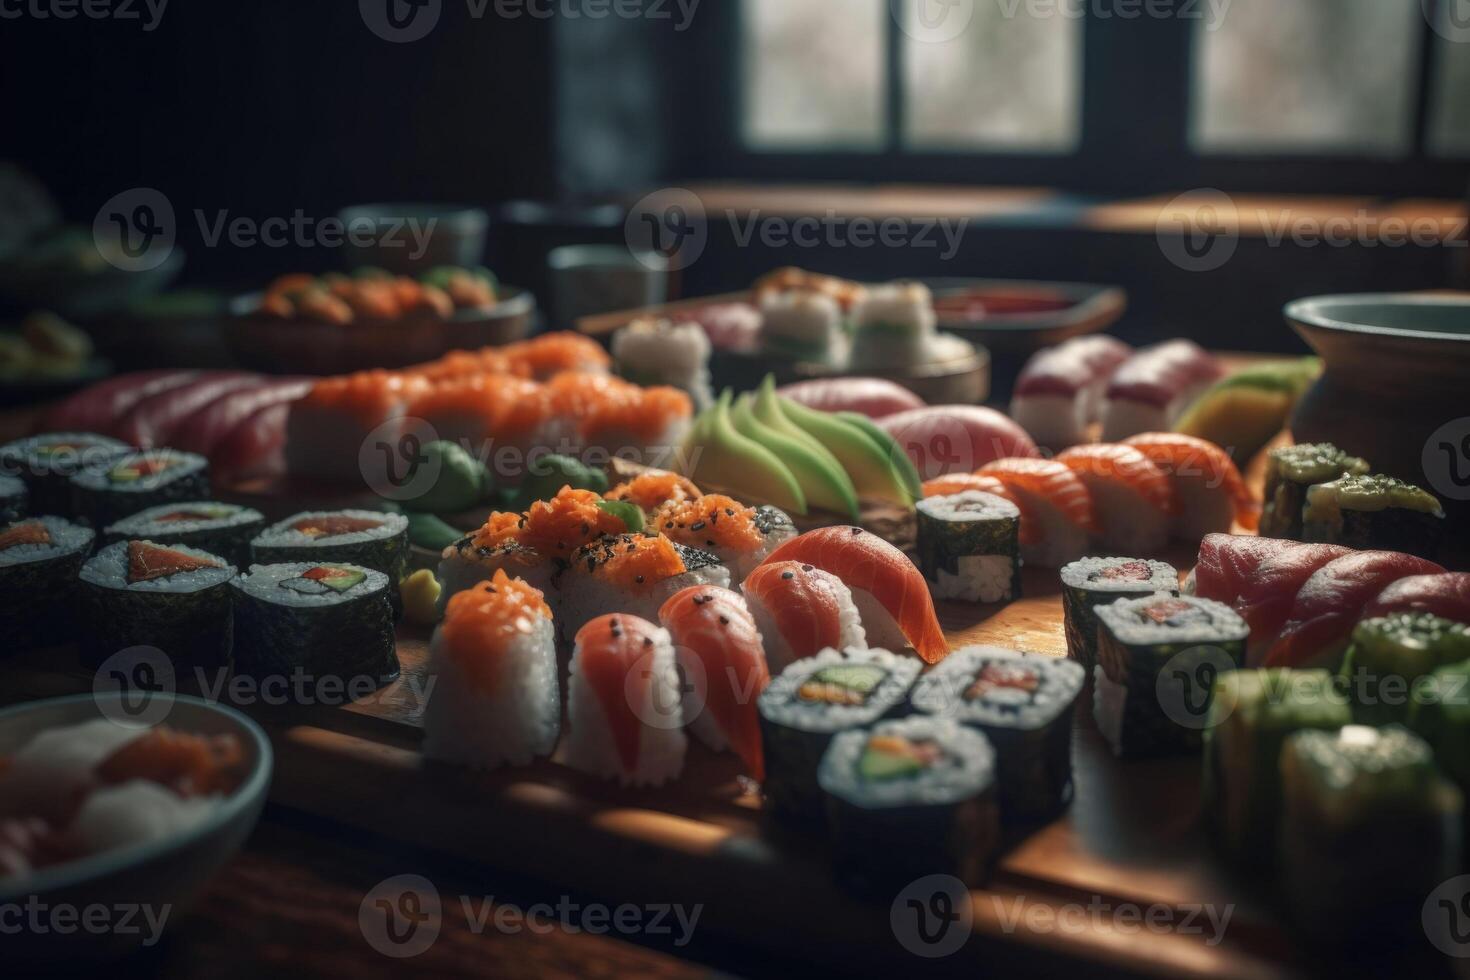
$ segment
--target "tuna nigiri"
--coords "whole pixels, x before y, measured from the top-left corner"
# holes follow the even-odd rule
[[[1190,594],[1235,606],[1245,584],[1255,576],[1258,569],[1263,563],[1300,544],[1294,541],[1217,533],[1206,536],[1201,543],[1196,566],[1186,583],[1185,589]]]
[[[1091,493],[1103,531],[1102,540],[1107,549],[1126,554],[1151,554],[1163,548],[1167,542],[1170,522],[1179,509],[1170,477],[1137,449],[1121,445],[1077,446],[1060,454],[1056,459],[1077,474]]]
[[[1196,397],[1220,379],[1224,371],[1215,358],[1192,341],[1175,340],[1142,350],[1116,370],[1107,388],[1102,415],[1104,441],[1117,441],[1141,432],[1160,431],[1170,429]]]
[[[1447,573],[1439,575],[1412,576],[1398,580],[1383,591],[1364,611],[1363,618],[1381,617],[1400,612],[1429,613],[1455,622],[1470,623],[1470,573]]]
[[[939,623],[927,584],[918,568],[897,547],[858,527],[837,526],[814,530],[784,544],[773,553],[767,563],[794,561],[814,566],[837,576],[851,591],[871,645],[896,650],[910,646],[928,663],[938,663],[949,653],[949,646]]]
[[[1266,658],[1266,666],[1296,667],[1323,664],[1335,667],[1365,607],[1393,582],[1408,576],[1439,574],[1445,570],[1432,562],[1402,553],[1369,551],[1350,554],[1324,565],[1308,580],[1296,597],[1288,620]]]
[[[1173,525],[1174,534],[1183,541],[1194,542],[1211,533],[1230,531],[1233,524],[1238,523],[1247,530],[1253,530],[1259,522],[1260,506],[1247,487],[1237,467],[1225,451],[1213,443],[1193,437],[1169,433],[1146,433],[1126,440],[1125,445],[1136,448],[1171,477],[1179,509]]]
[[[820,379],[796,383],[780,389],[778,393],[810,408],[831,413],[842,412],[854,412],[876,419],[883,419],[902,412],[925,408],[925,402],[911,391],[891,381],[876,378],[844,377],[832,379]]]
[[[1022,509],[1021,543],[1023,561],[1044,567],[1059,568],[1085,555],[1088,551],[1090,535],[1102,533],[1093,499],[1085,483],[1067,465],[1053,460],[1007,459],[988,464],[979,475],[997,479],[1007,488],[1007,496]]]
[[[1241,585],[1236,601],[1236,610],[1252,629],[1248,658],[1250,666],[1257,666],[1265,652],[1273,644],[1290,615],[1295,598],[1303,586],[1319,569],[1337,559],[1352,553],[1351,549],[1333,545],[1313,544],[1300,544],[1284,550],[1261,563],[1247,581]]]
[[[1033,440],[1022,428],[1002,413],[980,406],[944,406],[904,412],[881,419],[878,424],[903,447],[925,480],[957,473],[971,472],[994,460],[1013,457],[1035,458],[1041,455]]]
[[[778,672],[797,660],[813,656],[825,649],[865,649],[867,645],[862,619],[851,591],[837,576],[811,565],[795,561],[763,563],[745,579],[742,588],[754,620],[763,638],[767,663]]]
[[[745,764],[751,776],[761,781],[764,777],[757,699],[770,680],[760,633],[744,599],[737,593],[717,587],[692,587],[675,594],[660,610],[660,620],[670,634],[686,683],[683,708],[685,723],[698,738],[715,751],[733,750]]]
[[[1087,426],[1098,419],[1103,394],[1111,375],[1132,355],[1132,349],[1122,342],[1103,334],[1076,339],[1042,351],[1032,357],[1018,377],[1011,406],[1011,416],[1039,442],[1054,449],[1061,449],[1084,441]]]

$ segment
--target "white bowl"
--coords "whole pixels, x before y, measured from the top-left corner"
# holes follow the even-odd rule
[[[38,965],[107,960],[157,941],[159,932],[141,910],[152,909],[156,923],[167,909],[165,928],[175,922],[218,869],[238,851],[255,826],[268,794],[274,759],[269,740],[259,726],[236,710],[177,694],[163,723],[180,731],[202,735],[235,735],[247,759],[244,781],[205,822],[186,833],[155,842],[105,852],[16,879],[0,879],[1,926],[22,925],[18,934],[6,930],[0,945],[5,961],[13,957]],[[121,703],[121,692],[50,699],[0,710],[0,755],[12,754],[36,734],[50,728],[74,725],[104,717],[102,706]],[[95,905],[107,909],[108,926],[82,928],[82,917]],[[123,922],[127,907],[133,909],[129,923]],[[101,923],[103,913],[90,912]]]

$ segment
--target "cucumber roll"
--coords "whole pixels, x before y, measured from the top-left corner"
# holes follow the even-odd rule
[[[16,477],[0,475],[0,525],[12,523],[25,517],[28,512],[29,493],[23,481]]]
[[[1365,476],[1371,468],[1365,460],[1350,456],[1330,443],[1289,446],[1271,451],[1268,455],[1264,496],[1264,506],[1259,532],[1262,537],[1296,540],[1303,540],[1303,514],[1309,488],[1347,476]]]
[[[919,661],[878,649],[838,651],[830,649],[787,666],[759,696],[758,704],[766,773],[764,788],[766,799],[774,813],[793,822],[813,824],[822,820],[822,800],[816,784],[817,767],[834,734],[844,730],[869,725],[902,709],[921,667]]]
[[[166,545],[181,544],[216,554],[238,567],[245,567],[250,561],[250,541],[264,528],[264,518],[258,511],[241,506],[212,502],[189,502],[176,504],[166,504],[139,512],[105,528],[104,539],[109,543],[130,540],[146,540]]]
[[[55,514],[70,516],[74,514],[70,478],[81,470],[117,459],[131,452],[132,448],[120,441],[91,433],[55,433],[19,440],[0,447],[0,467],[7,475],[19,478],[28,488],[30,512],[37,514]]]
[[[1263,669],[1231,671],[1221,674],[1216,682],[1204,739],[1203,807],[1221,838],[1224,849],[1236,860],[1262,866],[1274,864],[1281,803],[1280,754],[1287,736],[1303,730],[1335,730],[1352,722],[1346,697],[1336,689],[1332,675],[1326,670]]]
[[[1095,608],[1099,619],[1098,663],[1095,668],[1094,713],[1100,730],[1119,757],[1148,757],[1198,751],[1216,675],[1242,666],[1250,627],[1231,609],[1215,601],[1162,593],[1146,598],[1124,600]]]
[[[389,593],[391,586],[386,574],[351,564],[295,563],[257,566],[233,581],[237,638],[235,672],[262,682],[299,677],[315,683],[325,678],[340,680],[349,691],[367,684],[377,687],[394,681],[400,673]]]
[[[1002,815],[1009,822],[1030,822],[1050,818],[1066,806],[1072,795],[1071,741],[1073,708],[1085,682],[1085,670],[1072,660],[1027,655],[996,647],[968,647],[956,651],[919,681],[912,697],[913,706],[922,713],[949,718],[984,732],[998,756],[999,797]]]
[[[1439,555],[1446,530],[1445,512],[1439,500],[1426,490],[1390,477],[1379,475],[1362,476],[1354,475],[1311,487],[1307,492],[1307,504],[1303,512],[1303,541],[1343,545],[1362,550],[1402,552],[1433,561]]]
[[[4,630],[3,652],[20,652],[37,647],[65,643],[74,636],[76,618],[74,606],[78,573],[92,548],[95,532],[57,517],[44,516],[17,523],[0,530],[0,629]]]
[[[1402,613],[1382,618],[1364,620],[1355,627],[1341,670],[1341,676],[1351,700],[1354,721],[1364,725],[1383,725],[1407,722],[1413,684],[1439,667],[1470,659],[1470,627],[1428,614]]]
[[[1090,671],[1096,662],[1098,622],[1094,607],[1124,598],[1139,598],[1161,593],[1178,593],[1178,570],[1164,562],[1122,558],[1086,558],[1064,566],[1061,570],[1065,632],[1069,656]]]
[[[233,636],[232,597],[228,586],[237,570],[221,557],[183,545],[168,546],[145,540],[114,543],[100,551],[81,568],[79,594],[80,646],[83,662],[94,669],[118,651],[137,646],[153,646],[168,656],[178,677],[229,667]]]
[[[166,449],[158,449],[130,453],[81,470],[71,477],[73,505],[78,518],[87,520],[96,528],[104,528],[145,509],[173,502],[208,499],[210,495],[208,462],[203,456]]]
[[[816,779],[824,799],[835,863],[841,876],[867,887],[889,891],[929,874],[949,874],[974,887],[982,882],[999,839],[995,784],[995,753],[983,734],[947,719],[918,716],[836,734],[821,761]]]
[[[1019,545],[1020,509],[1010,501],[984,492],[970,491],[954,495],[933,497],[917,502],[917,548],[919,565],[936,599],[954,599],[991,604],[1011,601],[1021,596],[1021,563]]]
[[[1395,947],[1420,930],[1422,907],[1430,893],[1458,871],[1462,794],[1438,774],[1429,745],[1400,726],[1381,729],[1352,725],[1335,732],[1309,731],[1290,735],[1282,752],[1283,816],[1280,847],[1286,894],[1302,925],[1313,934]]]

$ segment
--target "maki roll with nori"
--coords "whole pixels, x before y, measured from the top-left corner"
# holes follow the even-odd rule
[[[378,571],[348,564],[295,563],[252,567],[248,573],[235,578],[236,673],[259,680],[300,677],[316,683],[327,677],[339,680],[350,690],[390,683],[400,675],[400,664],[397,656],[388,576]]]
[[[1439,556],[1446,531],[1445,512],[1439,500],[1426,490],[1393,478],[1376,474],[1367,476],[1353,475],[1309,488],[1303,515],[1303,540],[1340,545],[1357,549],[1406,553],[1433,561]]]
[[[1215,601],[1160,593],[1150,597],[1120,601],[1095,608],[1099,621],[1098,663],[1095,668],[1094,713],[1100,730],[1119,757],[1151,757],[1198,750],[1216,678],[1220,673],[1243,666],[1249,627],[1232,609]]]
[[[1417,682],[1413,690],[1408,725],[1430,745],[1439,768],[1465,792],[1470,792],[1470,661],[1440,667]],[[1467,812],[1462,844],[1470,842],[1470,812]],[[1462,854],[1470,854],[1470,850],[1462,850]]]
[[[1351,701],[1354,721],[1366,725],[1382,725],[1407,722],[1413,685],[1439,667],[1470,660],[1470,627],[1428,614],[1401,613],[1362,621],[1355,628],[1341,670],[1341,677]]]
[[[1161,593],[1177,593],[1179,578],[1177,570],[1165,562],[1122,558],[1086,558],[1064,566],[1061,571],[1065,632],[1069,656],[1090,671],[1096,662],[1098,623],[1094,607],[1126,598],[1139,598]]]
[[[798,823],[816,823],[822,819],[822,800],[816,784],[816,770],[834,734],[848,729],[868,725],[902,710],[922,664],[918,660],[875,649],[840,652],[830,649],[790,665],[772,680],[757,700],[766,774],[763,790],[773,813]]]
[[[228,585],[237,572],[224,558],[183,545],[166,546],[146,540],[118,542],[99,551],[81,569],[79,592],[80,645],[83,662],[94,668],[119,651],[142,645],[160,649],[170,660],[178,677],[188,676],[195,669],[204,672],[228,668],[233,644],[232,597]]]
[[[1345,696],[1337,690],[1332,675],[1326,670],[1261,669],[1225,672],[1216,681],[1204,738],[1204,769],[1202,787],[1204,810],[1220,834],[1222,846],[1236,860],[1262,866],[1274,864],[1281,805],[1280,755],[1287,736],[1303,730],[1334,730],[1351,723],[1351,713]]]
[[[949,718],[984,732],[998,756],[999,794],[1002,815],[1009,822],[1028,822],[1050,818],[1066,806],[1072,795],[1071,740],[1073,709],[1085,681],[1085,670],[1072,660],[1028,655],[996,647],[960,648],[917,682],[911,701],[921,713]]]
[[[181,544],[211,552],[240,567],[246,567],[250,561],[250,541],[264,528],[264,517],[258,511],[242,506],[213,502],[190,502],[177,504],[166,504],[139,512],[105,528],[104,539],[109,543],[130,540],[146,540],[166,545]]]
[[[1263,510],[1259,530],[1262,537],[1303,541],[1303,513],[1311,487],[1333,481],[1345,476],[1361,476],[1369,473],[1370,467],[1365,460],[1350,456],[1330,443],[1297,445],[1273,450],[1268,455]]]
[[[91,529],[78,526],[58,517],[43,516],[13,524],[0,530],[0,628],[5,632],[0,651],[20,652],[40,646],[61,644],[73,638],[76,619],[74,607],[78,573],[91,550],[95,535]]]
[[[1416,735],[1396,725],[1382,729],[1351,725],[1334,732],[1310,731],[1291,735],[1282,752],[1283,815],[1280,848],[1286,895],[1301,924],[1314,934],[1393,949],[1420,932],[1422,906],[1435,889],[1459,871],[1459,836],[1463,805],[1461,792],[1438,774],[1430,747]]]
[[[401,616],[401,599],[398,586],[405,574],[408,551],[408,520],[404,515],[376,511],[345,510],[341,511],[301,513],[277,523],[259,534],[251,543],[252,562],[259,564],[286,564],[298,562],[327,562],[356,565],[382,572],[390,580],[389,598],[396,618]]]
[[[29,491],[23,481],[16,477],[0,475],[0,525],[8,524],[19,520],[28,514]]]
[[[930,874],[949,874],[972,886],[980,884],[999,841],[995,785],[995,754],[984,735],[948,719],[917,716],[836,734],[823,757],[816,777],[824,800],[834,860],[841,876],[862,886],[888,891]]]
[[[956,599],[969,602],[996,603],[1012,601],[1021,595],[1021,562],[1019,546],[1020,510],[1014,503],[992,494],[970,491],[954,495],[931,497],[916,504],[918,564],[936,599]]]
[[[19,478],[28,488],[30,513],[71,516],[74,512],[70,478],[81,470],[106,463],[132,452],[132,448],[120,441],[91,433],[56,433],[22,439],[0,447],[0,469],[7,475]]]
[[[73,505],[78,518],[87,520],[96,528],[104,528],[140,511],[167,503],[207,499],[210,495],[208,462],[203,456],[166,449],[157,449],[130,453],[81,470],[71,477]]]

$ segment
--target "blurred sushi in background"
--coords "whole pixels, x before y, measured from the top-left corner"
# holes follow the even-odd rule
[[[1292,413],[1301,398],[1322,373],[1323,365],[1319,359],[1312,357],[1257,365],[1235,372],[1200,395],[1176,422],[1175,431],[1207,440],[1224,448],[1240,466],[1245,466],[1289,425]]]
[[[850,352],[843,311],[836,299],[820,293],[795,290],[770,294],[760,301],[760,310],[763,320],[759,344],[763,352],[772,356],[838,368],[847,365]]]
[[[1088,441],[1089,426],[1100,420],[1104,393],[1114,373],[1134,352],[1127,344],[1108,336],[1096,335],[1071,340],[1039,352],[1031,358],[1018,377],[1010,407],[1010,416],[1041,445],[1057,451]]]
[[[1359,724],[1380,726],[1407,721],[1411,707],[1410,696],[1413,684],[1439,667],[1470,660],[1470,627],[1427,614],[1398,613],[1387,617],[1362,619],[1355,627],[1340,672],[1353,707],[1353,720]]]
[[[1307,501],[1302,513],[1302,536],[1305,541],[1331,543],[1355,548],[1403,552],[1432,560],[1437,559],[1442,550],[1447,527],[1444,508],[1435,496],[1422,488],[1383,475],[1346,475],[1330,482],[1313,485],[1307,489]]]
[[[1371,470],[1368,461],[1350,456],[1330,443],[1296,445],[1272,450],[1267,456],[1263,511],[1259,530],[1262,537],[1304,541],[1302,520],[1308,492],[1312,487],[1350,475],[1365,475]]]
[[[611,340],[611,351],[618,374],[636,384],[648,386],[665,385],[680,389],[691,397],[697,410],[707,407],[713,400],[709,364],[713,349],[709,338],[702,327],[696,323],[661,319],[639,319],[618,330]]]
[[[1140,433],[1169,431],[1201,394],[1221,379],[1224,370],[1215,358],[1193,341],[1179,339],[1140,350],[1116,369],[1107,386],[1101,413],[1103,442],[1118,442]]]
[[[937,319],[932,292],[923,283],[905,282],[870,287],[854,307],[852,313],[852,341],[850,363],[853,369],[905,370],[930,361],[937,332]]]
[[[826,649],[865,649],[868,645],[860,614],[850,591],[840,578],[813,566],[792,561],[764,563],[746,578],[741,588],[763,640],[766,659],[771,668],[779,672],[794,662],[817,655]]]
[[[86,432],[52,432],[9,443],[0,448],[0,472],[23,481],[28,493],[30,514],[75,515],[70,478],[81,470],[117,459],[133,451],[129,445],[113,438]]]

